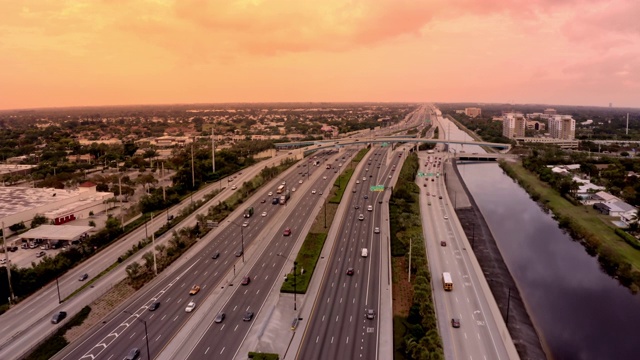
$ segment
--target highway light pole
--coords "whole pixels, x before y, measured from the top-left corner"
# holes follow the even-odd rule
[[[236,225],[240,227],[241,233],[241,252],[242,260],[243,264],[245,262],[244,249],[244,241],[243,230],[244,226],[241,225],[243,224],[237,224],[236,222],[229,220],[229,222]]]
[[[123,313],[125,313],[135,317],[136,320],[141,322],[144,324],[145,332],[145,336],[147,352],[147,359],[150,360],[150,355],[149,342],[148,337],[147,324],[145,320],[139,318],[139,316],[130,312],[126,310],[123,310]]]

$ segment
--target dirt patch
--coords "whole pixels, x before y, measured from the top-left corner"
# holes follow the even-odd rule
[[[95,325],[104,319],[110,312],[136,292],[125,280],[115,286],[99,299],[90,304],[91,311],[87,318],[81,325],[72,328],[67,331],[65,335],[66,340],[71,343],[90,330]]]
[[[405,257],[392,257],[393,279],[393,286],[392,290],[393,302],[393,315],[405,318],[408,316],[410,307],[412,306],[413,300],[413,289],[412,284],[407,281],[407,269]]]

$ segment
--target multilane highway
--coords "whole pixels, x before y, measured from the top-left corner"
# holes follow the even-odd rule
[[[137,319],[146,321],[150,351],[153,358],[164,346],[191,316],[199,316],[199,307],[206,297],[218,287],[227,288],[238,284],[224,280],[233,277],[234,271],[239,274],[247,272],[243,257],[235,254],[244,247],[246,259],[253,256],[252,250],[264,241],[263,232],[269,229],[267,225],[280,212],[285,210],[288,206],[272,205],[271,198],[267,196],[267,191],[275,191],[276,184],[283,179],[270,183],[269,189],[260,190],[260,195],[254,197],[231,216],[231,223],[225,222],[226,226],[211,232],[206,236],[188,253],[182,256],[179,263],[166,270],[158,279],[138,293],[98,329],[73,344],[58,355],[58,359],[102,359],[123,358],[131,348],[136,347],[142,350],[143,357],[146,357],[146,342],[143,323]],[[293,169],[283,178],[293,188],[301,177],[299,172],[308,173],[305,165]],[[255,211],[251,218],[245,219],[240,211],[252,205]],[[192,313],[186,313],[185,308],[190,301],[196,302],[196,310]],[[146,308],[155,301],[160,301],[160,307],[151,313]],[[202,288],[198,294],[190,296],[189,291],[194,284]],[[312,175],[319,167],[309,166],[308,171]],[[221,253],[217,259],[212,259],[212,255],[217,252]],[[248,226],[242,227],[244,220],[248,220]],[[292,200],[298,193],[292,192]],[[266,217],[261,216],[263,212],[267,213]]]
[[[386,246],[387,234],[374,233],[374,228],[381,227],[381,202],[383,193],[370,191],[370,186],[383,184],[388,187],[394,164],[398,164],[400,159],[394,155],[389,165],[385,164],[386,149],[377,149],[369,156],[367,165],[361,165],[361,171],[354,176],[342,202],[350,207],[342,223],[328,262],[301,345],[297,355],[298,359],[377,359],[379,328],[379,317],[380,271],[381,261],[387,261],[381,258],[381,247]],[[374,319],[366,319],[365,312],[370,309],[375,313]],[[362,248],[368,248],[368,257],[362,257]],[[346,273],[349,267],[354,269],[353,276]],[[372,211],[368,211],[368,205],[373,207]],[[364,220],[358,220],[361,214]]]

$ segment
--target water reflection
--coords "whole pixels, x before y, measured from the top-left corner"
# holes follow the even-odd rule
[[[640,297],[632,294],[615,280],[602,272],[596,259],[587,254],[582,245],[574,241],[560,229],[551,215],[546,213],[511,179],[494,163],[462,165],[460,171],[491,229],[506,263],[510,270],[529,309],[529,313],[541,336],[547,343],[555,359],[595,359],[640,359],[640,342],[635,337],[635,331],[640,328]]]

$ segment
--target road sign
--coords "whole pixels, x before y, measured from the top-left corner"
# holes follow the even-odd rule
[[[425,173],[421,172],[419,172],[417,173],[418,177],[424,177],[425,175]]]
[[[370,191],[384,191],[384,185],[375,185],[370,187]]]
[[[383,142],[381,145],[381,147],[387,147],[388,145],[388,143],[387,142]]]

